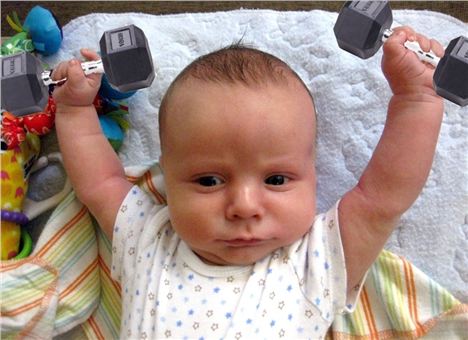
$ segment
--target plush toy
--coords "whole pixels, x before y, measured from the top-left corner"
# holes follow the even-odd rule
[[[99,93],[102,97],[107,98],[111,100],[120,100],[125,99],[130,97],[136,93],[136,91],[122,92],[119,91],[112,87],[109,83],[106,76],[105,73],[102,77],[100,91],[99,89]]]
[[[27,133],[23,142],[13,148],[1,151],[1,193],[2,197],[1,204],[1,260],[7,260],[17,256],[20,250],[21,225],[28,222],[28,218],[23,212],[23,204],[28,187],[28,179],[30,172],[32,166],[38,157],[40,149],[40,141],[38,136],[31,133]],[[30,248],[30,239],[23,231],[23,249]],[[22,251],[22,256],[28,256]]]
[[[38,137],[47,133],[53,128],[55,112],[55,104],[51,96],[45,111],[18,117],[6,111],[2,111],[1,124],[1,137],[2,141],[1,162],[2,167],[1,174],[1,260],[6,260],[18,256],[21,240],[23,245],[20,257],[27,256],[31,249],[31,240],[25,230],[21,231],[20,225],[27,223],[28,219],[23,212],[23,204],[28,186],[28,178],[32,167],[35,162],[40,151],[40,141]]]
[[[122,103],[111,100],[98,94],[94,101],[94,105],[97,111],[102,131],[115,151],[117,152],[120,148],[123,142],[124,132],[129,128],[129,124],[126,118],[128,114],[128,107]]]
[[[30,52],[35,51],[44,55],[49,55],[55,53],[59,48],[63,39],[63,35],[61,27],[58,21],[51,11],[40,6],[36,6],[31,9],[22,25],[15,11],[10,18],[8,14],[6,20],[14,30],[18,33],[14,36],[3,43],[1,51],[2,55],[7,55],[16,53],[22,51]]]
[[[9,55],[21,52],[23,51],[30,52],[34,51],[34,45],[32,44],[32,40],[28,38],[27,32],[21,31],[3,42],[1,48],[1,55]]]
[[[18,117],[7,111],[2,111],[1,132],[1,136],[4,149],[15,149],[20,143],[24,141],[28,132],[41,136],[50,132],[54,125],[56,106],[52,97],[50,96],[48,100],[48,104],[43,112],[36,112],[31,114]]]
[[[34,6],[28,14],[23,25],[24,29],[29,32],[35,48],[38,52],[44,55],[49,55],[55,53],[59,48],[63,39],[63,35],[61,27],[58,21],[51,11],[40,6]]]

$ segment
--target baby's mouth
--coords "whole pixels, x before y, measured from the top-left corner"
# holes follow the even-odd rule
[[[253,238],[251,239],[237,238],[235,239],[226,240],[224,241],[228,246],[233,247],[246,247],[257,246],[265,242],[263,241],[265,240]]]

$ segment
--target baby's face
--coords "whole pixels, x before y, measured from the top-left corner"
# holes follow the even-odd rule
[[[170,103],[164,135],[165,147],[162,159],[171,223],[181,238],[206,262],[223,265],[245,265],[254,263],[280,247],[290,245],[308,231],[314,221],[316,192],[314,161],[315,133],[315,116],[312,102],[305,89],[296,81],[290,81],[290,85],[273,85],[253,87],[228,84],[223,85],[191,80],[175,91]]]

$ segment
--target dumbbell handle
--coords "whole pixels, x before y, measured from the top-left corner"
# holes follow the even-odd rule
[[[406,41],[404,45],[406,48],[414,52],[421,61],[428,63],[434,66],[436,68],[438,64],[440,60],[441,59],[434,54],[435,53],[427,52],[423,51],[420,46],[416,41]],[[384,42],[392,35],[394,31],[390,29],[386,29],[388,30],[385,30],[382,37],[382,41]]]
[[[94,73],[104,73],[104,69],[103,65],[102,60],[98,60],[94,61],[90,61],[82,63],[81,62],[81,66],[85,74],[88,75]],[[66,81],[66,78],[59,80],[53,80],[51,77],[53,70],[49,70],[51,71],[44,71],[41,76],[43,81],[46,86],[53,85],[61,84]]]

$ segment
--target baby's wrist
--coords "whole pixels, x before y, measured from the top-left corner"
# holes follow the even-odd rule
[[[79,113],[81,114],[86,111],[95,111],[94,105],[93,104],[87,105],[70,105],[61,103],[57,103],[56,115],[57,114],[74,114]]]
[[[435,118],[436,117],[443,113],[444,105],[443,98],[435,94],[423,93],[402,93],[398,94],[393,94],[390,100],[389,105],[389,109],[388,114],[392,115],[394,113],[403,112],[424,113],[428,113]]]
[[[430,104],[438,105],[443,102],[443,98],[439,96],[434,92],[402,92],[398,93],[394,93],[392,97],[392,101],[406,102],[410,103],[414,105],[419,103]]]
[[[439,96],[432,87],[420,86],[401,86],[397,88],[393,86],[393,98],[398,100],[411,102],[416,103],[420,102],[423,103],[432,103],[437,104],[443,101],[442,97]]]

